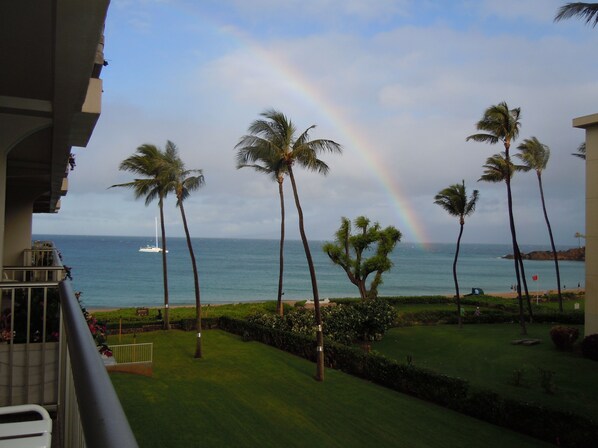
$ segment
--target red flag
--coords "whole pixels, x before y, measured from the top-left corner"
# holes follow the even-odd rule
[[[538,275],[532,275],[532,277],[533,281],[537,281],[538,279]]]

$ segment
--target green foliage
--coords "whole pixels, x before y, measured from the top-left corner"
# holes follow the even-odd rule
[[[554,376],[556,372],[546,369],[538,368],[540,379],[540,384],[546,393],[552,395],[556,392],[556,385],[554,381]]]
[[[593,334],[585,337],[582,342],[581,347],[583,356],[587,358],[591,359],[598,362],[598,334]]]
[[[524,381],[524,376],[525,370],[521,368],[522,369],[515,369],[512,373],[511,380],[510,378],[509,384],[516,387],[522,387],[526,386],[525,379]]]
[[[391,225],[382,230],[378,222],[370,226],[370,220],[364,216],[359,216],[354,221],[356,233],[352,234],[351,221],[346,217],[341,218],[341,225],[336,234],[334,243],[328,242],[323,245],[323,250],[333,262],[343,268],[351,282],[358,287],[362,300],[368,298],[372,299],[377,297],[379,287],[382,283],[382,274],[391,269],[392,265],[389,255],[401,238],[401,232]],[[374,272],[375,275],[368,289],[366,283],[368,276]],[[364,255],[370,253],[372,255],[364,259]]]
[[[386,330],[392,325],[395,315],[393,308],[386,302],[382,300],[373,300],[349,305],[340,305],[322,308],[321,312],[323,324],[323,333],[327,339],[346,344],[359,340],[366,341],[381,340]],[[256,314],[248,317],[247,320],[252,323],[279,330],[301,334],[311,337],[315,336],[315,325],[314,314],[312,310],[303,308],[296,308],[281,317],[273,314]]]
[[[505,398],[495,392],[470,388],[468,381],[433,372],[429,370],[399,363],[376,353],[366,354],[361,350],[341,344],[330,342],[325,345],[325,361],[328,366],[409,395],[438,404],[492,423],[524,433],[551,443],[559,443],[564,446],[581,447],[591,447],[598,438],[598,425],[594,421],[582,416],[529,403]],[[245,332],[251,333],[253,339],[314,361],[315,357],[315,342],[312,338],[258,325],[254,323],[225,318],[220,319],[220,327],[235,334],[241,335]]]
[[[575,342],[579,336],[579,330],[573,327],[555,326],[550,331],[550,336],[553,342],[558,349],[565,350],[571,350]]]
[[[412,448],[441,448],[463,446],[494,448],[513,447],[528,448],[545,446],[540,441],[442,408],[406,395],[394,392],[367,381],[331,369],[327,370],[325,383],[312,381],[313,365],[304,359],[256,342],[243,343],[240,337],[221,331],[208,331],[202,334],[207,355],[200,361],[191,356],[196,335],[177,331],[157,331],[138,335],[137,342],[154,342],[153,377],[115,373],[109,374],[139,444],[143,448],[182,447],[316,447],[388,447],[401,445]],[[131,337],[123,339],[123,343],[131,342]]]

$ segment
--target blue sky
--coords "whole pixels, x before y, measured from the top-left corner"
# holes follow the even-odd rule
[[[343,145],[344,155],[322,155],[331,168],[327,178],[300,171],[297,178],[310,239],[331,239],[343,215],[350,218],[363,215],[400,229],[408,242],[455,242],[459,222],[433,203],[433,196],[444,187],[465,180],[468,189],[480,190],[479,208],[466,222],[464,242],[509,242],[505,186],[477,182],[485,159],[503,148],[466,141],[486,107],[503,101],[522,110],[520,140],[536,135],[553,153],[544,177],[548,210],[558,244],[576,246],[575,231],[584,232],[584,162],[570,155],[584,139],[583,131],[571,127],[572,118],[598,112],[597,49],[598,31],[577,20],[552,22],[561,0],[448,1],[366,0],[230,0],[208,1],[176,0],[112,0],[106,26],[103,111],[88,148],[76,148],[77,168],[69,175],[69,191],[59,214],[34,216],[34,233],[152,236],[157,207],[133,199],[131,191],[106,188],[130,180],[132,175],[118,171],[118,164],[144,142],[163,146],[168,138],[177,144],[188,168],[203,169],[207,185],[189,198],[186,206],[192,234],[199,237],[278,238],[279,214],[276,183],[253,171],[235,169],[234,145],[263,110],[273,107],[287,114],[301,130],[316,123],[312,138],[331,138]],[[513,182],[516,223],[522,244],[548,244],[535,175],[518,173]],[[171,200],[167,205],[167,235],[183,236],[179,213]],[[287,184],[288,237],[299,238],[290,188]]]

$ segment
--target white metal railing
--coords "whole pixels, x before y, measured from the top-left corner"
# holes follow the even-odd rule
[[[0,406],[6,406],[33,403],[48,406],[57,405],[58,355],[59,324],[60,320],[58,286],[57,282],[37,283],[20,283],[0,283]]]
[[[62,280],[67,276],[63,266],[4,266],[3,271],[3,282],[58,282]]]
[[[98,352],[70,282],[64,279],[64,272],[58,251],[48,248],[46,241],[43,248],[25,251],[24,258],[28,266],[3,268],[5,272],[13,276],[11,280],[0,282],[0,406],[6,406],[27,403],[41,404],[48,409],[57,411],[57,428],[53,437],[53,446],[73,448],[86,447],[138,447],[137,443]],[[55,280],[41,282],[42,278]]]
[[[24,249],[23,266],[62,266],[59,252],[54,247],[52,241],[34,241],[32,249]]]
[[[112,352],[113,357],[116,363],[120,365],[124,364],[151,363],[153,360],[153,343],[142,343],[138,344],[109,345]]]

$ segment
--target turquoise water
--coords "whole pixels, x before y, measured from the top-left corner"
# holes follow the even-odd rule
[[[35,239],[52,240],[62,253],[64,264],[72,268],[73,284],[76,290],[82,291],[85,305],[91,307],[158,306],[163,302],[162,263],[160,253],[139,253],[138,248],[152,242],[146,238],[130,237],[35,235]],[[222,303],[276,299],[278,278],[278,240],[222,239],[197,239],[193,241],[199,268],[202,303]],[[425,247],[407,243],[399,243],[393,254],[394,268],[383,275],[384,283],[379,289],[381,295],[454,294],[452,267],[455,244],[430,244]],[[469,293],[473,287],[483,288],[487,292],[506,292],[515,283],[513,261],[500,258],[511,251],[509,245],[462,244],[458,267],[459,282],[462,293]],[[185,238],[168,238],[168,264],[170,304],[194,304],[193,279]],[[310,245],[316,269],[320,297],[358,297],[358,290],[349,281],[342,269],[332,264],[321,248],[323,241],[312,241]],[[284,300],[311,298],[311,285],[301,241],[286,241],[285,248]],[[556,288],[554,263],[545,261],[526,261],[525,266],[529,287],[532,292]],[[568,287],[584,286],[585,266],[584,262],[560,262],[562,284]],[[548,247],[522,246],[522,251],[544,250]],[[539,276],[538,283],[531,280],[533,273]]]

